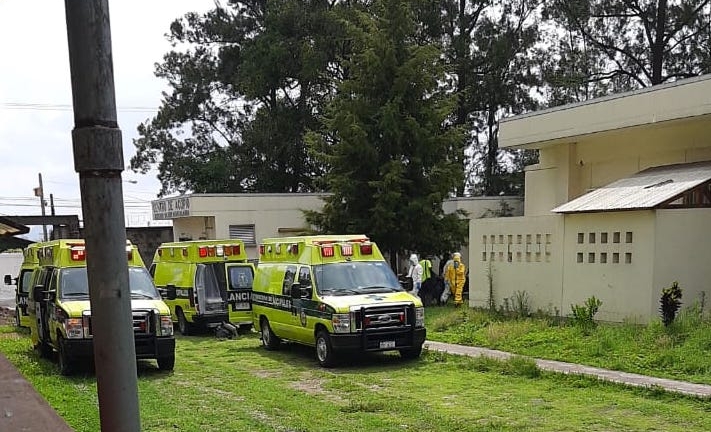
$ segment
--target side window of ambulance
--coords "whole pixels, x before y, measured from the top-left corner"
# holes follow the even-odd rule
[[[53,269],[52,273],[49,286],[49,290],[52,291],[57,291],[57,285],[58,273],[59,273],[58,269]]]
[[[291,296],[291,286],[293,285],[296,274],[296,270],[297,270],[296,266],[290,266],[292,265],[286,267],[286,269],[283,284],[282,294],[286,296]]]
[[[302,266],[299,270],[299,276],[298,280],[299,284],[303,287],[310,287],[311,285],[311,281],[310,270],[308,266]]]
[[[205,283],[205,266],[201,264],[199,264],[196,269],[195,278],[195,288],[197,289],[199,288],[204,289]]]
[[[155,276],[156,264],[151,264],[150,268],[149,269],[149,273],[152,278]]]

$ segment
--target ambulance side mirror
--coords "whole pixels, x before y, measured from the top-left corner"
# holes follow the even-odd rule
[[[167,285],[166,288],[166,298],[169,300],[175,300],[177,296],[176,291],[176,287],[173,285]]]
[[[309,298],[311,297],[311,288],[307,286],[303,286],[299,283],[294,283],[291,287],[291,291],[290,291],[292,299],[296,299]]]
[[[14,285],[12,276],[8,274],[7,273],[4,277],[4,284],[7,285]]]

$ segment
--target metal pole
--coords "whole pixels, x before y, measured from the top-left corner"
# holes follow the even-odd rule
[[[41,210],[41,214],[43,218],[43,241],[47,242],[48,238],[47,233],[47,227],[44,218],[46,216],[45,209],[45,204],[43,191],[43,187],[42,174],[40,173],[38,174],[39,180],[39,190]]]
[[[75,169],[79,174],[82,203],[94,341],[94,349],[101,430],[105,432],[139,432],[140,428],[136,364],[127,265],[126,240],[121,175],[124,166],[121,133],[117,121],[113,73],[108,0],[65,0],[66,16],[75,126],[72,133]]]

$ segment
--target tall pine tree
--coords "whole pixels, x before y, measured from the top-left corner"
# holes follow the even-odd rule
[[[323,232],[367,233],[394,259],[397,252],[407,250],[427,254],[439,254],[458,248],[465,240],[467,228],[461,214],[444,214],[441,202],[461,184],[463,174],[455,156],[462,151],[463,135],[459,128],[448,126],[457,100],[439,90],[445,74],[439,49],[435,45],[416,43],[423,40],[414,17],[417,13],[409,0],[376,0],[371,7],[371,13],[355,12],[351,19],[344,22],[356,52],[346,64],[350,76],[340,84],[338,93],[323,118],[321,129],[310,134],[309,139],[314,155],[330,168],[324,177],[325,189],[333,193],[326,201],[323,211],[307,213],[308,220]]]

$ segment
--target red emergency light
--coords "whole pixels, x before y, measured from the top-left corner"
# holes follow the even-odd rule
[[[84,248],[82,246],[81,248],[77,247],[74,247],[70,249],[71,253],[71,260],[74,261],[84,261],[86,257],[86,252]]]
[[[353,245],[349,244],[342,244],[341,247],[341,254],[344,256],[352,256],[353,254]]]
[[[206,246],[202,246],[198,248],[199,256],[199,257],[203,258],[208,256],[208,251]]]
[[[372,255],[373,251],[372,247],[372,243],[362,243],[360,246],[360,254],[363,255]]]
[[[260,244],[259,247],[259,251],[260,255],[264,255],[265,253],[265,246],[264,244]]]
[[[321,253],[322,257],[333,257],[334,255],[334,246],[331,244],[327,245],[322,245],[321,248]]]

